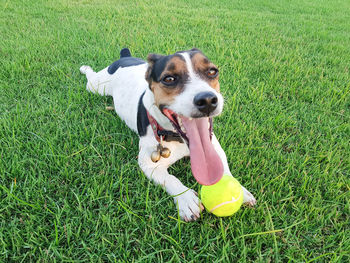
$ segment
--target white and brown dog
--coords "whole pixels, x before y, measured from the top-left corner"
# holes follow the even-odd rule
[[[196,192],[183,185],[179,179],[168,173],[168,167],[185,156],[190,156],[192,172],[199,184],[210,185],[220,180],[223,174],[231,175],[226,156],[217,139],[212,132],[212,117],[219,115],[222,111],[224,101],[220,91],[220,86],[218,80],[219,70],[199,49],[177,52],[172,55],[165,56],[156,54],[148,54],[148,62],[141,59],[132,57],[129,50],[125,48],[120,53],[120,59],[115,62],[108,67],[96,73],[88,66],[81,66],[80,71],[87,76],[87,90],[96,93],[113,96],[115,111],[126,124],[140,136],[138,161],[141,168],[147,177],[165,188],[168,193],[173,196],[181,218],[186,221],[197,220],[203,208]],[[252,194],[243,187],[244,195],[244,202],[253,205],[257,202]]]

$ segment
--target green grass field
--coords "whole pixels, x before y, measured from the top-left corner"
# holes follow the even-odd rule
[[[215,1],[107,1],[72,0],[60,1],[13,1],[3,0],[0,7],[0,262],[303,262],[350,262],[350,255],[350,145],[350,1],[235,1],[231,0]],[[216,119],[214,129],[227,154],[232,174],[254,194],[258,201],[256,208],[244,208],[232,217],[221,219],[204,212],[199,221],[190,223],[179,222],[173,200],[161,188],[150,183],[140,170],[137,163],[138,139],[114,113],[105,109],[113,104],[111,98],[89,94],[85,89],[86,80],[78,71],[82,64],[89,64],[96,70],[100,70],[119,57],[119,49],[129,47],[135,56],[145,58],[149,52],[167,54],[197,46],[220,68],[222,92],[226,101],[224,113]],[[182,160],[170,170],[194,190],[200,188],[191,174],[189,160]]]

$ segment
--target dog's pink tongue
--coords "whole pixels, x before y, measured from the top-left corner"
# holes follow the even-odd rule
[[[208,126],[208,118],[202,118],[189,120],[189,118],[181,117],[182,122],[186,130],[186,134],[189,140],[189,144],[191,165],[192,172],[195,178],[199,184],[204,185],[210,185],[214,184],[220,180],[223,175],[223,166],[222,161],[213,146],[210,140],[210,136]]]

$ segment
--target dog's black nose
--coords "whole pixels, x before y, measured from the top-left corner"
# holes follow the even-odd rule
[[[215,110],[217,106],[218,100],[217,96],[212,92],[201,92],[194,97],[194,103],[198,110],[208,115],[213,111]]]

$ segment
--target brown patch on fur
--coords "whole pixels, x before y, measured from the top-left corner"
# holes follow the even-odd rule
[[[177,75],[181,76],[187,73],[188,73],[186,63],[182,58],[178,56],[175,56],[171,58],[167,64],[166,69],[163,73],[162,75],[164,76],[167,75]]]
[[[215,79],[211,81],[210,82],[210,86],[218,92],[220,93],[220,84],[218,80],[218,78]]]
[[[149,77],[151,74],[153,64],[151,64],[146,73],[146,78],[150,85],[150,87],[154,94],[155,102],[157,106],[162,105],[170,105],[174,101],[176,96],[180,94],[183,91],[185,83],[188,78],[188,71],[186,66],[186,62],[180,57],[175,55],[165,64],[164,70],[161,74],[159,79],[161,80],[167,76],[173,76],[177,78],[177,83],[174,85],[165,85],[160,81],[158,82]],[[151,61],[151,63],[157,63],[152,61]]]
[[[155,104],[159,107],[161,105],[171,105],[177,95],[180,93],[178,89],[174,89],[174,90],[164,88],[164,86],[162,83],[158,82],[152,82],[151,87],[152,90],[154,95],[155,100]]]
[[[219,75],[219,73],[215,78],[211,78],[207,76],[208,69],[215,68],[217,69],[217,66],[210,61],[207,57],[200,52],[195,52],[191,57],[194,72],[195,72],[205,81],[215,90],[220,93]]]

